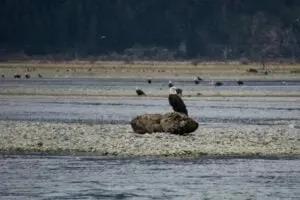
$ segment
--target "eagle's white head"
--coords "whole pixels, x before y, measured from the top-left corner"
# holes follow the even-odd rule
[[[169,90],[169,94],[177,94],[176,88],[177,89],[175,86],[171,87]]]

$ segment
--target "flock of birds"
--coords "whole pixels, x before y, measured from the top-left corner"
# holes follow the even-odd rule
[[[168,97],[169,105],[172,106],[173,110],[176,112],[178,112],[188,116],[188,112],[185,104],[183,100],[182,99],[182,94],[183,90],[180,88],[175,87],[171,80],[170,79],[168,83],[169,91],[169,95]],[[138,87],[136,87],[136,92],[138,96],[146,95],[144,91]],[[203,79],[199,77],[194,78],[194,82],[196,85],[200,84],[201,81],[203,81]],[[216,87],[222,86],[223,84],[222,82],[218,81],[214,82],[211,83]],[[243,81],[239,80],[237,82],[238,85],[243,85],[244,83]],[[153,82],[151,81],[153,80],[149,79],[147,80],[148,84],[151,84]]]
[[[16,74],[12,77],[16,79],[21,79],[22,77],[22,75],[18,74]],[[24,73],[24,78],[29,79],[31,78],[31,75],[26,73],[25,75]],[[39,78],[43,78],[43,77],[39,72],[38,76]],[[5,75],[3,74],[1,74],[1,78],[5,78]]]
[[[137,87],[136,88],[136,92],[138,96],[140,96],[147,95],[145,93],[141,88]],[[212,85],[214,85],[216,87],[223,86],[223,83],[220,81],[215,81],[217,82],[212,81]],[[200,84],[201,80],[202,81],[204,80],[199,76],[194,79],[194,83],[197,85]],[[180,88],[176,88],[177,93],[181,95],[182,97],[182,89]],[[174,85],[171,80],[169,80],[168,85],[169,88],[173,87]],[[242,86],[240,85],[244,85],[244,82],[240,80],[237,80],[237,85]],[[149,77],[147,81],[149,85],[150,83],[151,85],[152,81]]]

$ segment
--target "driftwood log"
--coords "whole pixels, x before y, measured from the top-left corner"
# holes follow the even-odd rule
[[[189,117],[183,114],[175,112],[170,112],[172,113],[160,114],[147,114],[139,116],[136,117],[132,119],[131,124],[133,131],[136,133],[144,134],[147,133],[162,132],[174,134],[183,135],[194,132],[198,127],[199,125],[196,121]]]

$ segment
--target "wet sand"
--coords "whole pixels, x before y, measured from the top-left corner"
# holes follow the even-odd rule
[[[206,156],[300,156],[300,136],[299,131],[300,125],[288,126],[284,125],[262,126],[225,127],[220,128],[212,127],[201,127],[195,132],[187,136],[181,136],[164,133],[146,134],[142,135],[133,133],[130,125],[112,125],[106,124],[98,125],[76,124],[27,122],[9,121],[0,121],[0,151],[4,153],[27,152],[67,153],[75,154],[86,153],[94,155],[123,156]]]

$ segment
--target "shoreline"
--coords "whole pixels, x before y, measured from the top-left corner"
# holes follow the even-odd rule
[[[27,156],[34,156],[41,157],[45,156],[49,157],[64,156],[69,157],[67,156],[86,157],[97,157],[105,159],[116,159],[114,158],[121,159],[185,159],[183,160],[190,159],[258,159],[277,160],[281,159],[290,160],[296,160],[300,159],[300,154],[271,154],[267,155],[253,154],[254,155],[248,154],[243,154],[221,155],[189,155],[173,156],[175,155],[151,156],[123,155],[112,155],[87,152],[64,152],[60,151],[54,152],[49,152],[33,151],[29,152],[23,151],[25,152],[17,151],[5,151],[7,152],[0,151],[0,157]]]
[[[135,94],[97,94],[75,93],[65,94],[64,92],[58,93],[52,93],[48,92],[44,93],[23,92],[23,93],[18,91],[16,92],[13,91],[5,92],[0,91],[0,97],[5,96],[18,96],[22,97],[23,96],[44,97],[69,97],[74,98],[79,97],[112,98],[132,98],[136,99],[137,95]],[[189,94],[184,96],[184,98],[188,100],[191,98],[212,98],[216,97],[223,98],[234,98],[251,97],[255,98],[264,97],[282,97],[299,98],[300,94],[296,93],[290,93],[285,94],[279,93],[273,93],[268,94],[260,93],[249,93],[239,94],[235,93],[229,94],[222,94],[218,93],[212,94],[205,94],[201,93],[201,95],[195,94]],[[155,95],[153,94],[149,94],[146,96],[138,97],[140,99],[153,99],[157,98],[158,99],[167,98],[168,96],[164,94],[159,94]]]
[[[32,77],[38,77],[38,73],[45,77],[108,77],[106,78],[121,77],[126,78],[139,77],[148,78],[146,77],[158,78],[179,79],[184,77],[187,78],[192,78],[199,76],[204,79],[255,79],[272,79],[285,78],[285,80],[292,78],[299,78],[300,68],[300,64],[291,64],[267,63],[264,69],[260,64],[254,63],[250,63],[246,65],[238,62],[202,62],[195,65],[192,61],[159,61],[136,61],[132,63],[128,63],[121,61],[99,61],[92,63],[84,61],[56,62],[34,61],[23,61],[19,62],[0,62],[0,73],[8,77],[11,77],[15,74],[20,74],[22,75],[26,73],[31,74]],[[250,73],[246,71],[250,69],[256,69],[257,73]],[[263,74],[267,71],[268,75]]]
[[[4,130],[0,133],[0,154],[4,155],[18,153],[33,153],[73,155],[88,155],[128,157],[224,157],[300,157],[300,137],[298,128],[290,128],[285,125],[275,125],[264,127],[252,126],[217,128],[211,127],[200,127],[193,133],[187,136],[181,136],[164,133],[145,134],[141,135],[132,132],[130,125],[120,125],[98,124],[93,125],[38,122],[6,121],[0,121],[0,130]]]

